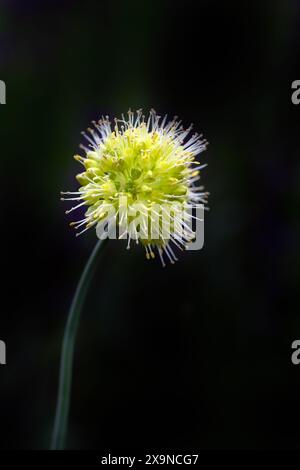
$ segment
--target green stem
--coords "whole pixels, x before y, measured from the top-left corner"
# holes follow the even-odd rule
[[[72,371],[74,347],[79,321],[81,311],[89,285],[95,270],[99,254],[103,249],[106,244],[107,239],[103,240],[99,240],[89,258],[78,284],[70,309],[66,325],[64,334],[61,358],[60,367],[58,395],[54,427],[52,436],[51,449],[54,450],[63,449],[67,427],[70,403],[70,397],[72,378]]]

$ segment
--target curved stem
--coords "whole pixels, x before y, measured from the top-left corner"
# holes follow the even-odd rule
[[[74,347],[79,321],[81,311],[89,285],[95,270],[99,254],[103,249],[106,244],[107,239],[103,240],[99,240],[89,258],[78,284],[69,312],[64,334],[61,358],[60,367],[58,395],[54,427],[52,436],[51,449],[63,449],[67,427],[70,403],[70,395],[72,379],[72,371]]]

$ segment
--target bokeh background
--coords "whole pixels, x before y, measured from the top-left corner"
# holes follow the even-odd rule
[[[291,82],[300,78],[300,3],[296,0],[266,1],[150,1],[0,0],[0,78],[7,84],[7,104],[0,107],[0,144],[2,176],[1,230],[2,304],[0,319],[0,338],[7,343],[7,366],[0,366],[0,449],[48,449],[55,408],[61,340],[67,313],[79,276],[97,238],[92,230],[77,240],[69,227],[64,205],[59,199],[60,190],[76,190],[75,174],[81,169],[72,158],[81,140],[80,131],[102,114],[118,116],[130,107],[179,115],[187,126],[191,122],[211,143],[201,160],[209,164],[203,175],[203,183],[210,192],[210,211],[205,218],[205,246],[201,251],[185,253],[177,264],[163,269],[158,261],[148,262],[139,246],[127,252],[124,243],[112,242],[95,277],[83,311],[76,351],[68,449],[175,449],[300,449],[299,406],[300,368],[291,363],[291,342],[300,338],[299,283],[299,213],[300,185],[299,137],[300,109],[291,103]]]

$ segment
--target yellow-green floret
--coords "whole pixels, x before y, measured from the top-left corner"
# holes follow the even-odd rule
[[[176,258],[170,246],[172,240],[179,248],[192,239],[192,234],[186,233],[180,239],[176,238],[176,227],[186,205],[200,202],[205,204],[207,193],[202,192],[203,188],[195,186],[201,167],[195,159],[196,155],[205,149],[206,143],[199,135],[195,134],[185,141],[192,127],[184,130],[176,118],[166,124],[166,116],[162,121],[152,109],[146,121],[140,110],[136,114],[128,111],[128,119],[115,119],[113,128],[107,117],[93,123],[93,128],[89,128],[83,134],[88,142],[88,147],[81,146],[85,153],[84,157],[78,155],[74,156],[84,167],[84,171],[76,176],[81,188],[75,193],[62,193],[70,195],[69,200],[77,200],[78,204],[68,212],[85,205],[87,208],[84,219],[72,223],[76,228],[85,227],[79,234],[93,226],[113,219],[118,226],[122,228],[119,238],[124,238],[124,233],[129,239],[135,239],[145,245],[147,258],[154,257],[153,248],[156,247],[162,260],[162,254],[164,250],[171,262]],[[163,236],[162,222],[159,218],[170,209],[170,234]],[[156,230],[151,230],[157,210],[159,222]],[[126,212],[126,223],[122,218]]]

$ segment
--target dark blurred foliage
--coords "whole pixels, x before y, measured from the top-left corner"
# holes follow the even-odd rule
[[[83,266],[96,241],[94,231],[75,239],[58,192],[77,188],[74,176],[80,169],[71,156],[78,151],[81,130],[102,114],[118,115],[131,107],[179,115],[187,126],[191,120],[210,142],[209,150],[200,157],[209,164],[202,181],[210,192],[210,212],[206,214],[204,250],[184,254],[176,265],[162,269],[159,261],[147,262],[141,248],[126,251],[124,242],[112,242],[95,278],[82,315],[76,353],[68,448],[91,448],[134,447],[143,450],[159,447],[178,449],[300,448],[299,411],[300,368],[291,364],[291,341],[300,338],[299,283],[300,267],[299,248],[299,108],[291,104],[291,82],[300,78],[300,5],[297,0],[267,1],[138,1],[2,0],[0,7],[0,78],[7,83],[7,106],[0,106],[0,145],[2,165],[2,305],[0,321],[0,339],[6,340],[8,365],[0,367],[0,445],[1,449],[48,448],[55,407],[61,341],[68,308]]]

